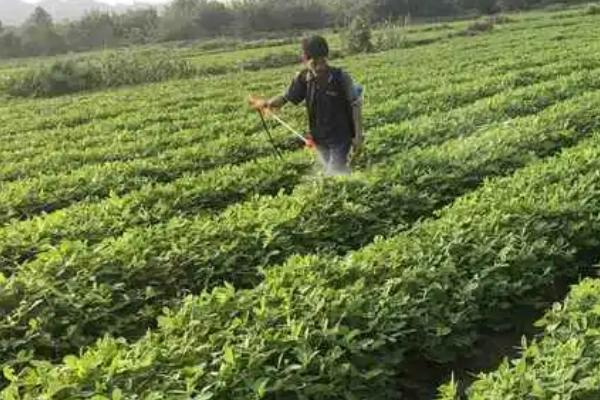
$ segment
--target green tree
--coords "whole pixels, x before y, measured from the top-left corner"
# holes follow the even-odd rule
[[[94,48],[107,47],[114,45],[116,41],[114,22],[110,14],[99,11],[92,11],[84,16],[81,20],[68,24],[65,34],[66,44],[70,50],[80,51]]]
[[[233,4],[233,8],[236,18],[236,26],[238,32],[264,32],[281,31],[293,29],[317,29],[325,27],[332,22],[334,16],[339,16],[335,10],[335,6],[323,0],[290,0],[286,1],[274,0],[244,0]]]
[[[0,34],[0,58],[5,58],[18,57],[22,55],[22,46],[20,38],[13,32],[5,31]]]
[[[482,13],[487,14],[491,14],[498,11],[498,5],[497,0],[462,0],[461,5],[463,9],[476,9]]]
[[[377,18],[378,6],[378,0],[358,0],[354,1],[344,0],[329,0],[327,4],[332,13],[334,22],[336,26],[346,26],[350,25],[354,17],[358,15],[368,19]]]
[[[51,15],[43,8],[38,6],[30,16],[25,23],[26,26],[31,26],[50,29],[53,25],[53,21]]]
[[[369,23],[366,19],[360,16],[356,16],[345,34],[344,40],[346,49],[351,53],[368,52],[373,50],[373,46],[371,41],[372,35]]]
[[[159,23],[159,17],[155,8],[144,8],[142,9],[130,10],[123,14],[113,16],[117,37],[126,43],[148,43],[156,40]]]
[[[167,7],[161,20],[160,29],[160,38],[163,40],[182,40],[195,38],[198,34],[198,27],[196,21],[196,16],[198,15],[199,7],[197,0],[175,0]]]
[[[498,5],[501,9],[506,10],[514,10],[527,8],[528,4],[527,0],[499,0]],[[532,3],[531,0],[529,3]]]
[[[51,17],[49,13],[41,7],[38,6],[23,25],[21,38],[24,51],[26,55],[51,55],[56,54],[64,50],[64,40],[56,31]]]
[[[235,18],[234,12],[223,3],[216,1],[208,1],[199,4],[198,10],[195,21],[199,31],[206,36],[213,36],[225,34],[231,30],[231,26]]]
[[[274,11],[273,2],[254,0],[245,0],[235,3],[234,8],[236,15],[236,29],[238,34],[254,32],[262,32],[272,30],[279,25]]]
[[[319,29],[325,27],[331,18],[328,12],[321,2],[313,0],[304,1],[286,2],[279,8],[280,12],[280,19],[283,23],[284,29],[312,29]]]

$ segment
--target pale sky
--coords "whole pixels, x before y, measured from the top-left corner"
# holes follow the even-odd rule
[[[168,2],[170,0],[95,0],[97,1],[114,5],[115,4],[133,4],[137,2],[138,3],[146,3],[159,4]],[[29,3],[36,3],[40,1],[41,0],[22,0]],[[67,0],[62,0],[67,2],[69,1]]]

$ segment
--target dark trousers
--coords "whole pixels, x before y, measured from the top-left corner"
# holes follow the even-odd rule
[[[340,143],[317,143],[316,146],[320,161],[324,167],[326,175],[332,176],[337,175],[349,175],[351,171],[349,165],[349,156],[351,148],[351,142],[344,142]]]

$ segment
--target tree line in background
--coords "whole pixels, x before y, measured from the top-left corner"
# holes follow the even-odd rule
[[[21,27],[3,27],[0,21],[0,58],[52,55],[68,52],[78,52],[92,49],[170,41],[191,40],[221,36],[244,36],[269,32],[317,29],[338,26],[346,26],[353,16],[360,15],[372,22],[409,17],[455,16],[473,12],[488,14],[504,10],[526,9],[552,3],[585,3],[585,0],[467,0],[236,0],[226,3],[213,0],[175,0],[159,14],[155,8],[131,10],[121,14],[93,11],[79,20],[59,24],[54,22],[51,15],[39,6]]]

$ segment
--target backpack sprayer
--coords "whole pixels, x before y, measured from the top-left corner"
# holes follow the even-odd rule
[[[313,149],[315,148],[315,142],[309,134],[306,138],[289,124],[283,120],[271,110],[267,108],[261,108],[258,104],[262,101],[254,96],[249,96],[248,101],[251,107],[257,111],[261,119],[262,124],[270,142],[274,149],[276,155],[280,158],[282,158],[281,152],[276,145],[273,138],[265,117],[271,117],[290,132],[294,136],[300,139],[305,144],[306,148]]]
[[[316,145],[311,135],[309,134],[305,137],[290,125],[282,119],[270,109],[261,107],[262,100],[255,96],[250,95],[248,99],[249,105],[258,112],[264,129],[272,146],[273,146],[275,153],[279,158],[283,158],[281,152],[276,145],[266,121],[265,117],[271,117],[296,137],[302,141],[308,149],[315,149]],[[355,84],[353,88],[352,87],[354,100],[362,104],[364,96],[364,88],[360,85]]]

